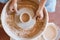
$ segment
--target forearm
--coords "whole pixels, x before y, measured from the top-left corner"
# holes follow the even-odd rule
[[[40,0],[39,5],[39,10],[42,10],[46,3],[46,0]]]

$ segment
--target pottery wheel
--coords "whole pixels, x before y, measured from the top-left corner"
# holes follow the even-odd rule
[[[37,36],[40,35],[44,30],[46,25],[46,22],[47,22],[47,15],[46,15],[45,7],[43,11],[44,14],[44,18],[42,20],[38,20],[38,19],[33,19],[33,17],[36,12],[36,11],[38,7],[38,4],[32,1],[22,1],[22,2],[17,2],[18,5],[17,5],[17,9],[19,10],[17,12],[11,12],[11,14],[10,15],[7,14],[8,12],[7,10],[8,10],[9,3],[5,7],[3,11],[6,13],[2,13],[2,23],[3,23],[3,25],[5,25],[16,36],[20,38],[22,37],[22,38],[32,38]],[[20,18],[21,14],[25,13],[25,15],[24,16],[22,16],[22,18]],[[22,19],[23,21],[20,20]],[[4,11],[5,9],[6,11]],[[29,14],[28,16],[27,14]],[[32,18],[30,19],[30,17]],[[28,13],[26,14],[26,13]],[[29,15],[31,15],[29,16]],[[7,9],[7,10],[6,10]],[[3,21],[4,20],[4,21]]]

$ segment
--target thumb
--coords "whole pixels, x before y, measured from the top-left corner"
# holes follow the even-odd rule
[[[39,15],[40,13],[40,19],[43,19],[43,11],[40,11]]]
[[[15,3],[14,5],[14,9],[17,13],[17,3]]]

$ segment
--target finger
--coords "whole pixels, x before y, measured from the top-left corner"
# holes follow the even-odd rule
[[[36,20],[43,20],[39,17],[40,16],[36,17]]]
[[[12,13],[14,10],[12,6],[9,7],[9,8]]]
[[[37,10],[36,13],[35,12],[33,18],[34,18],[38,17],[36,16],[39,15],[39,12]]]
[[[36,16],[40,18],[42,21],[43,17],[43,11],[41,11],[41,12],[36,14]]]
[[[15,12],[14,8],[12,7],[10,7],[8,11],[8,15],[9,15]]]
[[[40,20],[40,17],[38,16],[37,15],[36,20]]]
[[[10,15],[11,13],[11,11],[8,11],[7,14]]]
[[[14,9],[17,13],[17,3],[15,3],[14,5]]]
[[[44,10],[42,10],[40,14],[40,19],[43,19],[43,15],[44,16],[42,11]]]
[[[35,18],[36,16],[36,14],[33,14],[35,15],[31,18]]]

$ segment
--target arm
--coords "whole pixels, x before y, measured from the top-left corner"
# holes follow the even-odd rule
[[[43,14],[43,9],[46,3],[46,0],[40,0],[39,5],[39,7],[36,13],[36,17],[41,20],[41,18],[42,20],[44,15]]]

